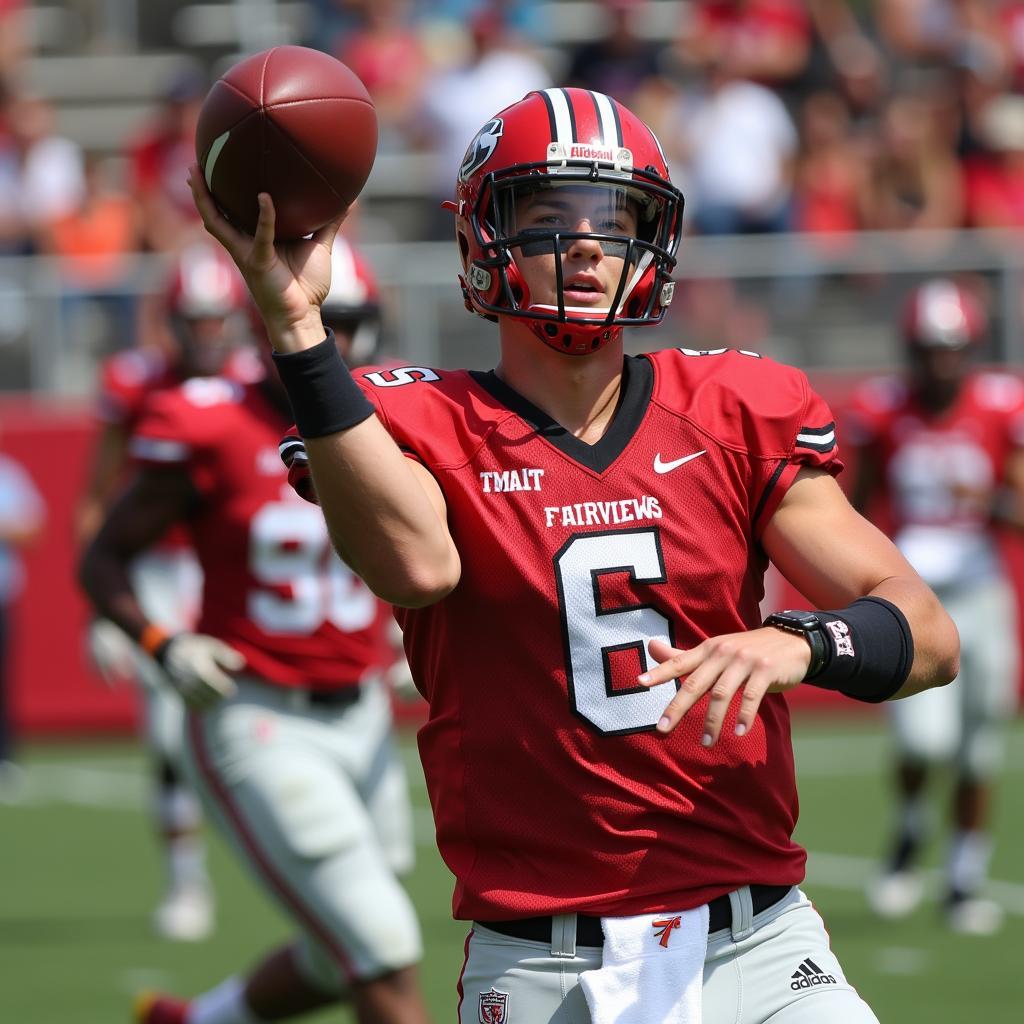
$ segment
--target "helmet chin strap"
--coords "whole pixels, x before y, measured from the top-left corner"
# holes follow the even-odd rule
[[[530,329],[546,346],[560,353],[573,356],[585,356],[594,353],[622,336],[622,327],[613,325],[585,325],[569,321],[565,323],[526,318]]]

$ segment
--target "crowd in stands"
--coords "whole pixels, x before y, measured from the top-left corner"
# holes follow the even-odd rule
[[[670,4],[656,0],[564,0],[559,5],[532,0],[310,0],[311,28],[303,42],[332,52],[357,72],[373,96],[381,122],[381,153],[418,155],[434,170],[422,179],[424,213],[409,228],[423,238],[448,238],[452,227],[438,205],[447,196],[466,145],[483,120],[532,89],[573,84],[612,94],[638,112],[660,135],[675,180],[686,196],[690,232],[717,235],[797,231],[814,233],[827,249],[864,230],[1024,226],[1024,0],[699,0]],[[104,292],[132,252],[177,249],[198,226],[185,183],[195,119],[209,82],[188,73],[168,83],[160,106],[142,133],[126,139],[118,157],[88,152],[55,132],[48,100],[25,92],[18,70],[26,51],[13,32],[18,0],[0,0],[6,45],[0,57],[0,254],[50,253],[61,258],[70,290]]]
[[[677,5],[675,34],[654,39],[645,29],[653,4],[647,0],[598,0],[597,4],[562,3],[560,16],[600,19],[598,38],[553,49],[543,19],[552,7],[522,0],[320,0],[318,39],[361,74],[382,113],[385,146],[435,152],[437,190],[446,189],[463,147],[489,112],[542,84],[577,85],[613,94],[656,126],[689,205],[691,230],[708,235],[806,230],[831,237],[859,230],[1019,226],[1024,224],[1024,176],[1018,172],[1024,150],[1024,2],[1013,0],[698,0]]]

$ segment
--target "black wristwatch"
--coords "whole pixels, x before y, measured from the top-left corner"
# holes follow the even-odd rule
[[[770,614],[764,621],[763,625],[777,628],[802,635],[810,647],[812,657],[804,680],[812,679],[824,667],[828,657],[829,649],[824,625],[818,615],[812,611],[788,609]]]

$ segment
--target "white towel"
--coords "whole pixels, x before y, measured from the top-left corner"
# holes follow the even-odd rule
[[[602,918],[602,928],[605,938],[601,968],[582,973],[579,979],[589,1007],[593,1024],[701,1024],[703,967],[707,949],[708,909],[706,904],[690,911],[649,914],[625,918]]]

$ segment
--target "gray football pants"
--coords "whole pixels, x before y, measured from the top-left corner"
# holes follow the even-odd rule
[[[745,888],[731,894],[733,927],[709,934],[703,981],[703,1024],[878,1024],[877,1018],[846,979],[832,949],[822,919],[797,887],[772,907],[752,917],[749,890]],[[505,1005],[501,1024],[590,1024],[591,1018],[578,978],[581,973],[601,966],[601,948],[579,946],[574,956],[555,946],[505,936],[474,922],[460,985],[459,1024],[474,1024],[487,1019],[486,1007],[497,999]]]

